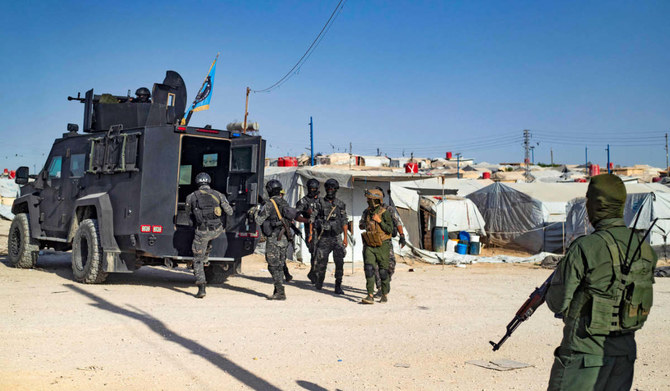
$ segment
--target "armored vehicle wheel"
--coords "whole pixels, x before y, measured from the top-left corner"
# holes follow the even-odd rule
[[[39,245],[37,240],[31,238],[28,217],[27,213],[19,213],[13,218],[10,228],[8,238],[8,259],[11,266],[18,268],[33,268],[38,257],[39,251]]]
[[[99,236],[97,220],[93,219],[85,219],[79,226],[73,238],[72,251],[72,267],[75,280],[79,282],[91,284],[104,282],[107,276],[106,272],[102,271],[102,259],[103,253]]]
[[[208,284],[223,284],[226,280],[232,273],[233,267],[227,263],[210,263],[210,265],[204,268],[205,276],[206,280]]]

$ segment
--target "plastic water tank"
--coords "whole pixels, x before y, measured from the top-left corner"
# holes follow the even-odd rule
[[[441,252],[445,251],[445,246],[448,240],[448,233],[446,227],[435,227],[433,230],[433,251],[437,252]]]

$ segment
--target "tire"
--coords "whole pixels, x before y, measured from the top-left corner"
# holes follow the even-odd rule
[[[11,266],[18,268],[33,268],[38,258],[39,252],[39,242],[31,237],[30,232],[28,215],[25,213],[19,213],[13,218],[10,228],[8,238],[8,259]]]
[[[104,282],[107,277],[108,273],[102,271],[102,261],[103,253],[100,241],[97,220],[93,219],[85,219],[79,226],[74,236],[72,246],[72,268],[75,280],[82,283],[91,284],[100,283]]]
[[[226,280],[232,273],[234,269],[231,264],[225,263],[210,263],[210,265],[204,268],[205,276],[206,280],[208,284],[223,284]]]

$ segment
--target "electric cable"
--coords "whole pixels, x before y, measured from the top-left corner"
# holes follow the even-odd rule
[[[258,90],[250,90],[255,93],[262,92],[269,92],[282,84],[295,74],[295,70],[302,66],[319,44],[327,32],[339,13],[343,7],[346,0],[340,0],[327,21],[317,36],[312,42],[304,54],[298,61],[285,75],[272,85],[266,88]]]

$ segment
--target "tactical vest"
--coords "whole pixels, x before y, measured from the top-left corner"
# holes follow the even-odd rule
[[[362,233],[363,240],[367,246],[372,247],[380,247],[384,241],[391,239],[392,235],[387,233],[382,229],[380,224],[373,220],[373,213],[368,209],[365,220],[365,232]],[[380,206],[378,214],[381,216],[386,210],[386,209]]]
[[[288,210],[295,211],[294,209],[290,207],[287,201],[280,197],[273,197],[266,202],[265,207],[270,208],[269,217],[264,222],[261,227],[263,234],[267,237],[271,237],[275,231],[280,230],[286,231],[286,227],[275,224],[283,220],[286,221],[287,225],[292,223],[292,219],[290,219],[287,213]],[[287,233],[285,231],[286,236],[289,241],[292,241],[294,237],[294,233],[290,228]],[[272,200],[276,201],[277,208],[273,205]],[[295,217],[295,212],[292,216]]]
[[[647,258],[647,253],[643,247],[639,259],[623,260],[625,252],[622,252],[613,236],[608,231],[597,231],[594,233],[606,242],[608,250],[612,258],[613,280],[606,291],[580,288],[576,293],[568,313],[569,317],[576,318],[583,314],[587,315],[586,330],[590,335],[598,335],[603,336],[632,332],[641,328],[646,320],[653,302],[653,278],[652,261]],[[627,274],[622,266],[622,259],[629,268]]]
[[[342,234],[344,222],[340,221],[341,214],[341,210],[337,200],[333,200],[333,203],[331,203],[325,199],[320,199],[320,207],[317,218],[317,226],[320,226],[323,231],[323,236],[336,236]]]
[[[200,189],[194,193],[196,201],[193,210],[198,227],[216,228],[222,224],[221,216],[222,212],[220,205],[221,201],[214,193],[204,189]]]

